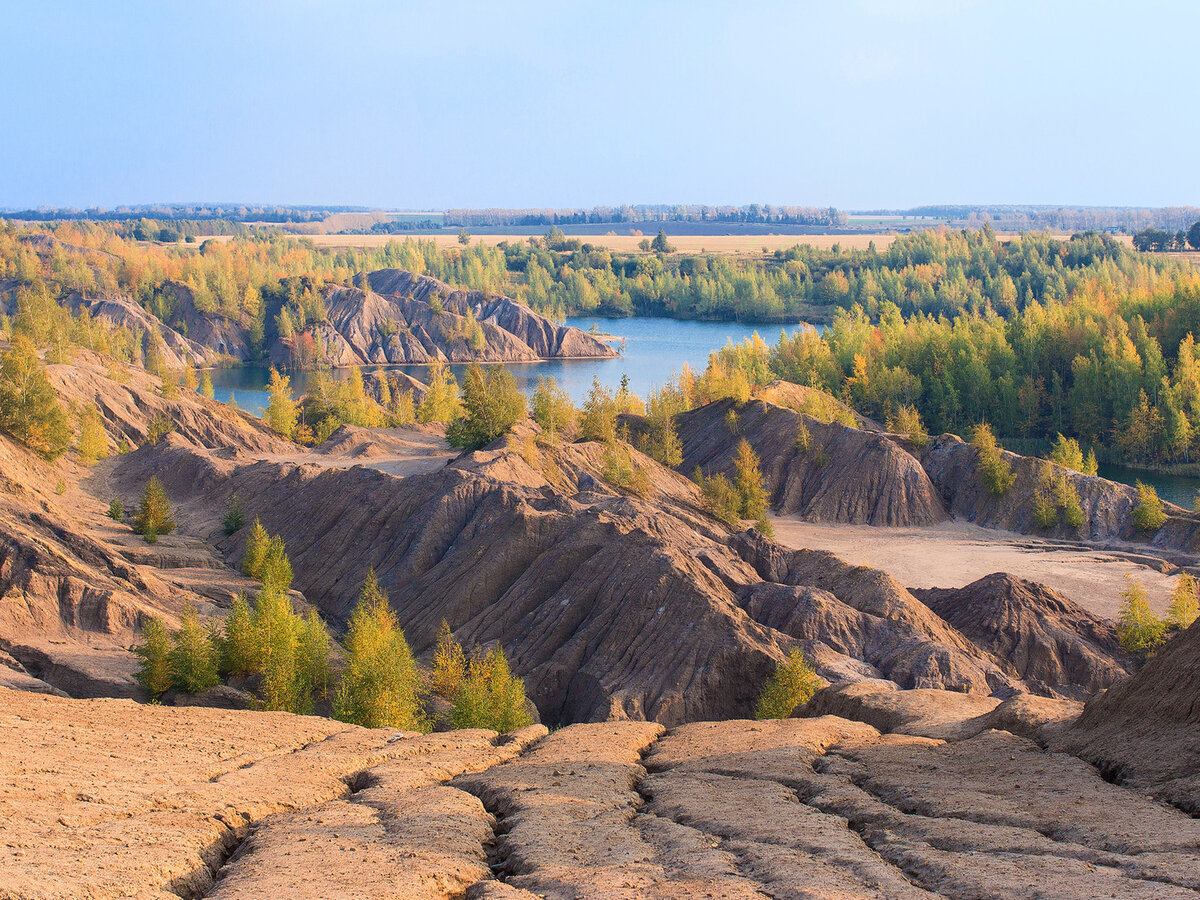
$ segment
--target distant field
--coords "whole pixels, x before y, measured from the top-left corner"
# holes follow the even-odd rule
[[[819,249],[827,249],[836,244],[848,249],[866,249],[872,240],[881,251],[895,239],[896,234],[810,235],[671,235],[668,239],[678,252],[689,253],[712,252],[739,255],[760,254],[764,247],[770,252],[800,244],[807,244]],[[404,240],[408,235],[363,235],[319,234],[302,236],[320,246],[379,247],[391,240]],[[585,242],[620,252],[636,252],[640,241],[652,235],[606,234],[602,235],[570,235]],[[527,240],[530,235],[520,234],[472,235],[471,241],[492,245],[505,241],[512,243]],[[441,248],[458,246],[457,236],[453,234],[421,235],[414,234],[415,239],[435,241]]]

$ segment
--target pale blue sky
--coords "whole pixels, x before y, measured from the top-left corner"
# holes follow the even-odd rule
[[[809,204],[857,208],[943,203],[1059,203],[1111,205],[1200,205],[1197,37],[1200,33],[1200,3],[1024,0],[827,0],[820,2],[425,3],[376,0],[294,0],[63,2],[52,0],[0,0],[0,71],[8,88],[0,94],[0,207],[190,201],[351,204],[401,208],[565,206],[662,202]]]

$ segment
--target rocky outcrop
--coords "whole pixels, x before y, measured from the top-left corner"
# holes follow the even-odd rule
[[[892,438],[882,434],[819,421],[810,416],[758,399],[740,405],[731,400],[718,401],[677,416],[676,425],[683,448],[682,472],[691,473],[697,465],[708,476],[718,472],[733,475],[736,447],[744,438],[759,456],[772,507],[780,514],[796,515],[810,521],[897,526],[930,525],[948,518],[937,492],[919,462]],[[797,436],[802,423],[810,434],[808,447],[798,446]]]
[[[979,646],[1012,664],[1015,674],[1040,694],[1085,700],[1129,674],[1133,661],[1122,651],[1113,624],[1094,615],[1048,587],[1003,573],[992,574],[959,589],[913,590],[914,595]]]
[[[1064,736],[1060,746],[1095,763],[1110,780],[1148,790],[1196,816],[1200,816],[1200,621],[1162,647],[1139,672],[1121,681],[1088,703],[1077,723]]]
[[[436,279],[398,270],[383,270],[369,274],[370,289],[331,286],[325,292],[326,320],[309,327],[306,332],[327,363],[336,366],[444,362],[507,362],[575,358],[606,358],[618,355],[609,345],[579,330],[554,323],[513,300],[486,292],[455,289]],[[297,339],[279,340],[271,349],[271,359],[286,366],[293,358]]]

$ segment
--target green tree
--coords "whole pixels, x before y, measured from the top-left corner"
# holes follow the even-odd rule
[[[30,340],[21,333],[13,337],[10,349],[0,357],[0,430],[7,433],[47,460],[54,460],[66,450],[71,440],[71,433],[67,417]]]
[[[124,517],[124,507],[122,501],[118,498],[113,498],[106,514],[111,519],[117,522],[123,521]]]
[[[462,646],[453,636],[447,621],[443,619],[439,628],[435,648],[431,678],[431,689],[433,693],[447,699],[453,700],[457,695],[465,675],[466,661]]]
[[[1085,460],[1078,441],[1072,438],[1066,438],[1060,431],[1056,437],[1049,458],[1053,462],[1059,465],[1083,473],[1085,466]]]
[[[485,728],[502,733],[511,732],[531,724],[523,681],[513,675],[502,649],[498,646],[485,655],[475,654],[468,665],[466,674],[460,687],[451,716],[451,722],[455,728]]]
[[[907,435],[914,445],[919,449],[925,447],[929,441],[929,437],[919,413],[913,405],[905,404],[898,408],[894,416],[888,419],[887,427],[890,432]]]
[[[1200,250],[1200,220],[1191,225],[1187,233],[1187,243],[1194,250]]]
[[[134,523],[134,531],[142,535],[147,543],[154,543],[159,535],[169,534],[176,526],[168,496],[162,483],[157,476],[152,476],[144,487]]]
[[[214,400],[215,394],[213,385],[210,374],[205,370],[201,377],[199,391],[202,397],[208,400]]]
[[[316,610],[311,608],[300,625],[297,644],[296,676],[298,681],[297,695],[299,708],[297,712],[310,713],[314,698],[325,698],[328,694],[330,645],[331,641],[328,629]]]
[[[974,427],[972,444],[977,453],[977,465],[981,478],[991,494],[998,496],[1005,494],[1012,487],[1016,479],[989,425],[985,423],[980,423]]]
[[[260,670],[262,677],[263,705],[264,709],[298,712],[305,710],[308,704],[302,695],[297,666],[297,653],[301,621],[294,611],[289,596],[275,584],[269,581],[264,583],[255,603],[253,625],[260,649]]]
[[[139,660],[140,664],[135,677],[152,698],[158,698],[171,687],[173,680],[171,664],[171,641],[166,628],[158,617],[150,617],[143,626],[142,641],[134,647],[133,651]]]
[[[616,426],[617,408],[611,393],[601,386],[598,377],[594,376],[592,386],[583,405],[579,423],[583,440],[588,441],[610,442],[616,439]]]
[[[297,406],[291,394],[289,377],[280,374],[276,368],[270,367],[270,380],[268,388],[269,399],[264,418],[268,426],[279,435],[290,440],[295,433],[297,417]]]
[[[1168,605],[1166,618],[1168,624],[1180,630],[1184,630],[1190,627],[1196,620],[1200,611],[1197,598],[1196,581],[1193,576],[1185,572],[1178,577]]]
[[[209,633],[201,626],[195,607],[188,605],[181,616],[181,628],[172,637],[173,646],[170,655],[174,686],[187,693],[197,693],[219,683],[218,667],[219,659],[219,650]]]
[[[430,365],[428,376],[428,389],[417,409],[416,420],[421,423],[442,422],[451,422],[459,415],[461,407],[455,378],[442,362],[436,361]]]
[[[658,234],[650,244],[650,248],[657,253],[670,253],[674,251],[674,247],[670,245],[663,229],[660,228]]]
[[[238,594],[234,599],[229,615],[225,620],[220,648],[221,654],[221,670],[226,676],[239,677],[248,676],[259,671],[262,664],[262,650],[259,637],[255,630],[252,611],[244,595]]]
[[[264,565],[270,546],[270,536],[258,518],[256,517],[246,540],[242,565],[242,572],[250,578],[261,579],[264,571]]]
[[[80,418],[79,430],[77,442],[78,452],[81,460],[85,465],[89,465],[108,456],[108,441],[98,409],[90,405]]]
[[[427,726],[420,702],[420,680],[413,657],[385,594],[371,569],[361,589],[358,602],[351,616],[345,640],[346,660],[334,706],[335,716],[340,720],[367,727],[388,727],[417,731],[426,730]]]
[[[1145,592],[1140,584],[1127,575],[1127,586],[1121,595],[1123,599],[1118,618],[1117,630],[1118,638],[1123,649],[1130,654],[1145,656],[1150,654],[1163,642],[1165,635],[1165,624],[1155,616],[1146,599]]]
[[[821,680],[807,662],[799,648],[791,648],[786,660],[778,665],[775,671],[765,682],[756,705],[755,716],[759,720],[788,718],[796,708],[810,699],[821,686]]]
[[[223,529],[226,535],[231,535],[242,528],[244,523],[244,510],[238,494],[234,492],[231,496],[222,519]]]
[[[464,415],[453,422],[447,432],[447,441],[453,446],[468,450],[479,449],[506,433],[525,415],[525,397],[517,387],[515,379],[504,366],[493,366],[485,373],[477,363],[471,363],[464,376],[463,397]]]
[[[558,433],[572,427],[576,414],[575,406],[566,391],[560,388],[553,377],[539,376],[531,401],[532,413],[533,417],[551,442],[556,441]]]
[[[276,535],[270,538],[263,561],[260,578],[264,586],[270,583],[285,593],[290,589],[293,579],[293,571],[281,536]]]
[[[1133,509],[1132,516],[1135,527],[1140,531],[1147,532],[1156,532],[1164,525],[1167,519],[1167,515],[1155,489],[1140,481],[1136,481],[1137,502]]]
[[[460,229],[457,239],[459,244],[463,246],[469,245],[471,240],[471,236],[468,230],[465,227]]]

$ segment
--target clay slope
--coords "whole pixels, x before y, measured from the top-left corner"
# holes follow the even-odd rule
[[[820,421],[769,402],[755,400],[739,405],[731,400],[721,400],[680,415],[676,420],[684,457],[680,470],[689,474],[698,465],[707,476],[720,471],[732,476],[734,455],[739,441],[744,437],[759,456],[773,509],[783,515],[798,515],[810,521],[897,526],[930,525],[948,518],[938,495],[919,462],[889,436]],[[797,446],[798,426],[803,421],[812,438],[807,451]],[[725,422],[731,410],[737,417],[736,434]]]
[[[577,329],[558,325],[508,298],[479,291],[456,290],[436,279],[398,270],[384,270],[369,274],[370,290],[345,287],[328,288],[325,297],[327,319],[307,329],[331,365],[425,363],[437,360],[452,362],[491,362],[573,358],[606,358],[618,355],[609,345]],[[271,350],[272,359],[285,364],[291,359],[293,341],[277,341]],[[472,333],[468,313],[475,318],[479,331]],[[442,309],[438,312],[432,304],[435,299]]]
[[[181,388],[172,398],[163,397],[161,381],[143,370],[118,365],[121,381],[110,379],[108,368],[99,355],[77,349],[71,363],[47,366],[48,374],[63,400],[83,408],[93,406],[98,409],[111,442],[110,449],[115,451],[122,440],[135,447],[145,441],[151,424],[156,418],[169,424],[173,430],[199,445],[212,448],[228,447],[259,452],[290,452],[295,446],[277,437],[259,419]]]
[[[1137,493],[1134,487],[1079,473],[1040,459],[1022,456],[1006,451],[1004,455],[1017,479],[1012,488],[1000,498],[990,493],[977,474],[977,454],[973,447],[954,435],[943,435],[931,441],[921,454],[921,462],[946,507],[953,515],[986,527],[1101,542],[1149,539],[1153,545],[1168,549],[1191,550],[1200,542],[1200,517],[1170,503],[1163,504],[1168,516],[1166,524],[1153,536],[1138,533],[1132,521],[1132,511],[1137,502]],[[1040,529],[1033,520],[1033,495],[1045,471],[1061,475],[1072,483],[1079,495],[1086,524],[1075,530],[1062,522],[1052,530]]]
[[[905,686],[945,687],[984,694],[1018,687],[999,661],[977,648],[882,574],[846,567],[832,559],[768,578],[746,560],[786,552],[772,544],[731,540],[724,528],[701,513],[693,484],[631,450],[633,462],[648,474],[652,490],[647,500],[629,495],[604,479],[604,447],[588,444],[532,448],[517,438],[507,447],[470,454],[439,471],[400,479],[373,469],[328,470],[314,466],[220,458],[171,435],[157,447],[123,457],[118,474],[130,486],[157,472],[182,510],[180,519],[238,559],[244,537],[219,535],[217,521],[229,495],[236,489],[249,513],[286,541],[299,588],[335,623],[345,622],[367,570],[374,567],[417,651],[428,649],[443,618],[466,644],[499,641],[505,646],[546,722],[645,717],[667,723],[748,714],[763,680],[796,640],[806,645],[819,669],[830,677],[890,678]]]
[[[1129,674],[1131,661],[1121,649],[1113,623],[1095,616],[1067,598],[1043,585],[997,572],[959,589],[912,590],[914,595],[979,646],[1010,662],[1019,677],[1041,694],[1082,700],[1090,697]]]
[[[91,317],[145,335],[144,341],[153,340],[155,335],[162,340],[160,347],[164,364],[168,369],[178,369],[188,366],[210,365],[217,361],[220,354],[204,344],[186,337],[163,323],[131,299],[120,295],[87,298],[75,292],[64,301],[77,314],[85,309]]]
[[[1121,681],[1087,704],[1077,723],[1063,736],[1062,747],[1095,763],[1112,781],[1152,790],[1155,795],[1200,817],[1200,621],[1161,648],[1139,672]]]

